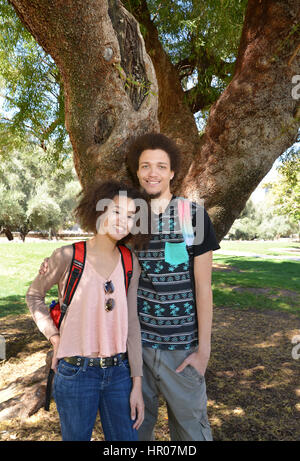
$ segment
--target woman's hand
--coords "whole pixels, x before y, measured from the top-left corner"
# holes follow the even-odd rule
[[[60,341],[60,335],[58,334],[51,336],[50,341],[52,343],[53,347],[53,355],[51,367],[54,371],[56,374],[57,369],[58,361],[56,357]]]
[[[133,385],[132,390],[130,396],[131,418],[131,419],[136,421],[134,422],[133,428],[138,430],[142,423],[144,419],[144,404],[142,392],[142,377],[133,377]]]

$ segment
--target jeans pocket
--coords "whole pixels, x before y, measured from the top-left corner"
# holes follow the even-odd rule
[[[67,379],[71,379],[75,377],[80,373],[81,369],[81,367],[74,365],[71,364],[67,362],[62,359],[63,360],[60,360],[57,370],[57,374],[62,377]]]
[[[130,369],[130,367],[128,359],[126,358],[127,359],[123,359],[120,365],[121,366],[124,368],[129,369]]]

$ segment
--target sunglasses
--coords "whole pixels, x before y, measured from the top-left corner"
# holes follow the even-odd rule
[[[114,286],[112,282],[111,281],[107,281],[106,283],[105,281],[104,288],[105,294],[112,294],[114,291]],[[105,310],[108,312],[112,311],[115,305],[115,300],[111,298],[110,298],[105,301]]]

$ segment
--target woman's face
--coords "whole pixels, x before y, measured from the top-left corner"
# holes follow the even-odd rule
[[[127,197],[127,196],[118,194],[120,195],[115,196],[108,206],[107,210],[100,217],[100,227],[98,233],[109,235],[113,240],[118,241],[122,239],[128,235],[133,227],[136,210],[136,207],[133,199]]]

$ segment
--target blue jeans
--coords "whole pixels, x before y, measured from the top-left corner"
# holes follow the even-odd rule
[[[82,366],[72,365],[61,359],[54,379],[53,393],[59,415],[63,441],[90,441],[97,414],[99,409],[105,440],[111,441],[137,441],[137,431],[132,427],[135,422],[131,419],[129,402],[132,385],[128,360],[123,360],[119,366],[113,366],[106,368],[94,367],[87,367],[87,358]]]

